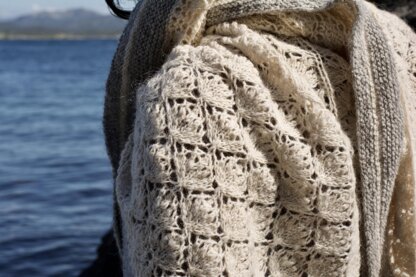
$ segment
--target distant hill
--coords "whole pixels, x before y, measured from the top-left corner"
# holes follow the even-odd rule
[[[73,9],[73,10],[50,12],[40,12],[26,15],[10,20],[0,22],[0,38],[6,39],[42,38],[107,38],[118,37],[126,24],[126,21],[117,18],[111,15],[104,15],[84,9]]]
[[[64,39],[103,38],[115,38],[120,35],[127,22],[111,15],[104,15],[91,11],[83,9],[72,9],[74,10],[47,12],[40,12],[26,15],[7,21],[0,21],[0,39],[41,39],[60,38]],[[416,0],[370,0],[377,4],[382,8],[394,12],[403,18],[411,26],[416,30]]]

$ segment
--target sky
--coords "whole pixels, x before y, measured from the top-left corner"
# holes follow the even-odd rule
[[[108,9],[106,5],[105,0],[0,0],[0,19],[7,19],[14,18],[23,14],[24,14],[42,11],[61,10],[76,8],[85,8],[102,13],[109,13]]]

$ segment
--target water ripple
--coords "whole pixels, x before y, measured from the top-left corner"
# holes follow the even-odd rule
[[[112,56],[116,46],[116,41],[50,41],[12,42],[0,41],[0,165],[0,262],[1,276],[42,276],[77,276],[80,270],[95,258],[95,251],[101,236],[111,226],[111,171],[104,146],[101,120],[104,95],[104,86]]]

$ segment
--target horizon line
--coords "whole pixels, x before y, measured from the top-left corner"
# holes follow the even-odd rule
[[[39,14],[46,13],[56,13],[72,11],[77,10],[82,10],[94,13],[101,15],[112,15],[110,9],[108,9],[108,12],[104,12],[103,10],[93,9],[85,7],[81,7],[65,8],[61,9],[57,8],[57,9],[52,8],[52,9],[47,8],[35,11],[30,11],[23,13],[11,16],[0,16],[0,21],[8,21],[17,19],[21,17]]]

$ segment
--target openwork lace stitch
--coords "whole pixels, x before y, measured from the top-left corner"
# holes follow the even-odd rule
[[[359,276],[360,264],[363,276],[414,275],[414,236],[408,235],[414,228],[414,162],[409,153],[416,145],[410,137],[401,138],[401,109],[398,105],[399,92],[403,95],[410,114],[414,108],[407,99],[414,99],[415,83],[414,33],[401,22],[360,0],[274,1],[216,0],[168,1],[143,1],[121,39],[113,64],[107,88],[105,122],[107,144],[116,175],[115,232],[122,256],[124,275],[130,276]],[[358,236],[359,200],[361,216],[362,238]],[[388,241],[383,249],[385,227]],[[234,17],[234,23],[221,23]],[[406,155],[400,158],[402,148]]]
[[[358,236],[358,220],[353,163],[353,149],[338,120],[334,88],[339,87],[337,94],[348,93],[339,88],[351,89],[347,63],[339,56],[301,39],[278,40],[273,36],[252,31],[244,25],[224,23],[211,29],[212,36],[206,36],[201,47],[179,46],[175,48],[161,70],[137,91],[136,121],[133,137],[124,153],[117,188],[123,223],[126,261],[134,276],[279,276],[344,276],[349,262],[353,235]],[[328,66],[343,76],[331,81],[324,66]]]

